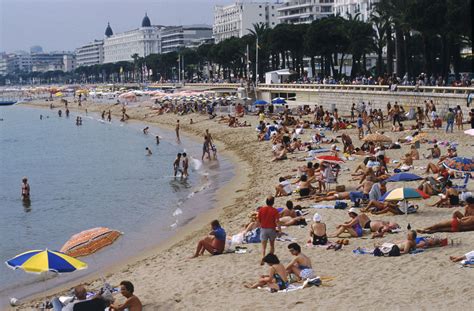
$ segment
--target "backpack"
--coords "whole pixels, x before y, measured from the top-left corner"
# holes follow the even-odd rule
[[[388,255],[389,257],[393,257],[400,256],[400,251],[399,247],[395,244],[396,245],[393,245],[391,250],[389,251]]]

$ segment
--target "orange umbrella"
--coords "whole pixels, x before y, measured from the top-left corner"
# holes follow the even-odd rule
[[[87,256],[113,243],[122,233],[116,230],[111,229],[103,227],[98,227],[92,229],[86,230],[72,236],[63,246],[60,251],[70,256],[75,257]]]

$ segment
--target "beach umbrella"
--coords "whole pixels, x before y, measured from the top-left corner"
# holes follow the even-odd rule
[[[322,162],[326,162],[330,163],[339,164],[344,163],[344,160],[336,156],[319,156],[315,159],[318,160]]]
[[[66,273],[87,268],[87,264],[74,258],[60,252],[50,250],[46,249],[47,250],[33,250],[20,254],[5,262],[7,266],[13,269],[20,269],[30,273],[41,273],[45,272]]]
[[[62,247],[60,251],[70,256],[75,257],[87,256],[107,246],[112,244],[115,240],[119,238],[122,233],[116,230],[111,229],[104,227],[98,227],[83,231],[72,236]]]
[[[419,180],[423,179],[423,178],[415,174],[407,173],[399,173],[392,176],[385,181],[390,182],[402,182]]]
[[[474,136],[474,129],[471,129],[464,131],[465,134],[469,135]]]
[[[63,95],[63,93],[61,92],[56,92],[55,95],[57,97],[62,97]]]
[[[278,97],[272,100],[273,105],[274,104],[285,104],[286,102],[286,100],[284,98]]]
[[[255,105],[266,105],[269,103],[263,100],[257,100],[252,104]]]
[[[389,137],[385,135],[377,133],[372,133],[374,134],[370,134],[364,137],[362,140],[368,142],[384,142],[391,143],[392,141],[393,140]]]
[[[453,157],[455,158],[450,158],[443,161],[443,165],[447,168],[454,171],[463,172],[474,172],[474,161],[471,159],[463,157]]]
[[[412,188],[401,187],[392,190],[388,192],[381,197],[379,201],[400,201],[405,200],[424,199],[428,199],[430,196],[420,190]]]

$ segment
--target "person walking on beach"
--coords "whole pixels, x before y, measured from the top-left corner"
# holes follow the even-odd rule
[[[186,178],[189,176],[188,172],[189,164],[189,160],[186,153],[183,153],[182,156],[182,168],[183,172],[182,175],[185,179]]]
[[[22,179],[21,196],[23,201],[29,201],[30,199],[30,185],[29,185],[27,177],[25,177]]]
[[[262,260],[260,264],[262,265],[264,264],[263,259],[266,255],[267,242],[270,241],[270,253],[274,254],[275,248],[275,241],[277,237],[277,232],[276,227],[281,233],[281,229],[279,221],[280,216],[278,210],[273,207],[274,203],[274,196],[269,196],[266,200],[266,206],[261,207],[258,211],[258,219],[261,225],[261,235],[260,235],[262,247]]]
[[[176,137],[178,142],[180,142],[180,138],[179,134],[180,126],[179,120],[177,120],[175,129],[176,133]]]
[[[110,310],[117,311],[127,310],[132,311],[142,311],[143,306],[139,298],[133,294],[134,292],[134,286],[131,282],[127,281],[122,281],[120,284],[120,292],[126,299],[126,301],[122,304],[115,304],[115,302],[109,306]]]
[[[206,136],[208,135],[204,136],[203,151],[202,158],[202,162],[204,159],[204,157],[206,153],[207,153],[209,161],[211,159],[210,150],[210,144],[208,136]]]
[[[181,168],[181,158],[182,154],[180,153],[178,153],[176,158],[173,164],[174,173],[174,177],[176,177],[178,172],[180,172],[182,178],[183,176],[183,170]]]

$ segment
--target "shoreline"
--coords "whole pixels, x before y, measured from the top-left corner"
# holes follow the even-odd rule
[[[95,282],[101,282],[100,277],[107,279],[110,275],[118,272],[122,269],[142,261],[183,243],[197,232],[208,231],[206,226],[216,217],[216,211],[220,216],[223,208],[234,205],[232,202],[239,196],[237,192],[233,191],[235,185],[247,184],[248,180],[244,173],[248,168],[246,163],[231,151],[222,149],[218,152],[226,158],[233,166],[232,171],[233,177],[223,185],[218,187],[216,192],[210,195],[215,201],[210,208],[194,217],[176,230],[169,239],[163,241],[141,253],[123,260],[119,260],[107,268],[92,273],[77,280],[67,282],[43,292],[29,296],[21,300],[19,308],[36,301],[43,301],[49,297],[68,290],[80,283],[89,285],[93,288]],[[153,126],[173,132],[173,126],[151,121],[137,119],[133,118],[126,122],[141,124],[148,126]],[[202,143],[197,139],[200,138],[196,132],[191,131],[185,127],[181,127],[180,133],[197,143]],[[39,109],[49,109],[49,102],[37,103],[33,102],[21,103],[17,104],[22,106]],[[84,112],[76,107],[69,107],[70,110],[76,112]],[[221,141],[216,140],[216,144],[219,148],[224,145]],[[93,113],[99,113],[99,111],[93,111]],[[119,114],[111,114],[117,117]],[[94,105],[100,106],[103,104],[95,104]]]

